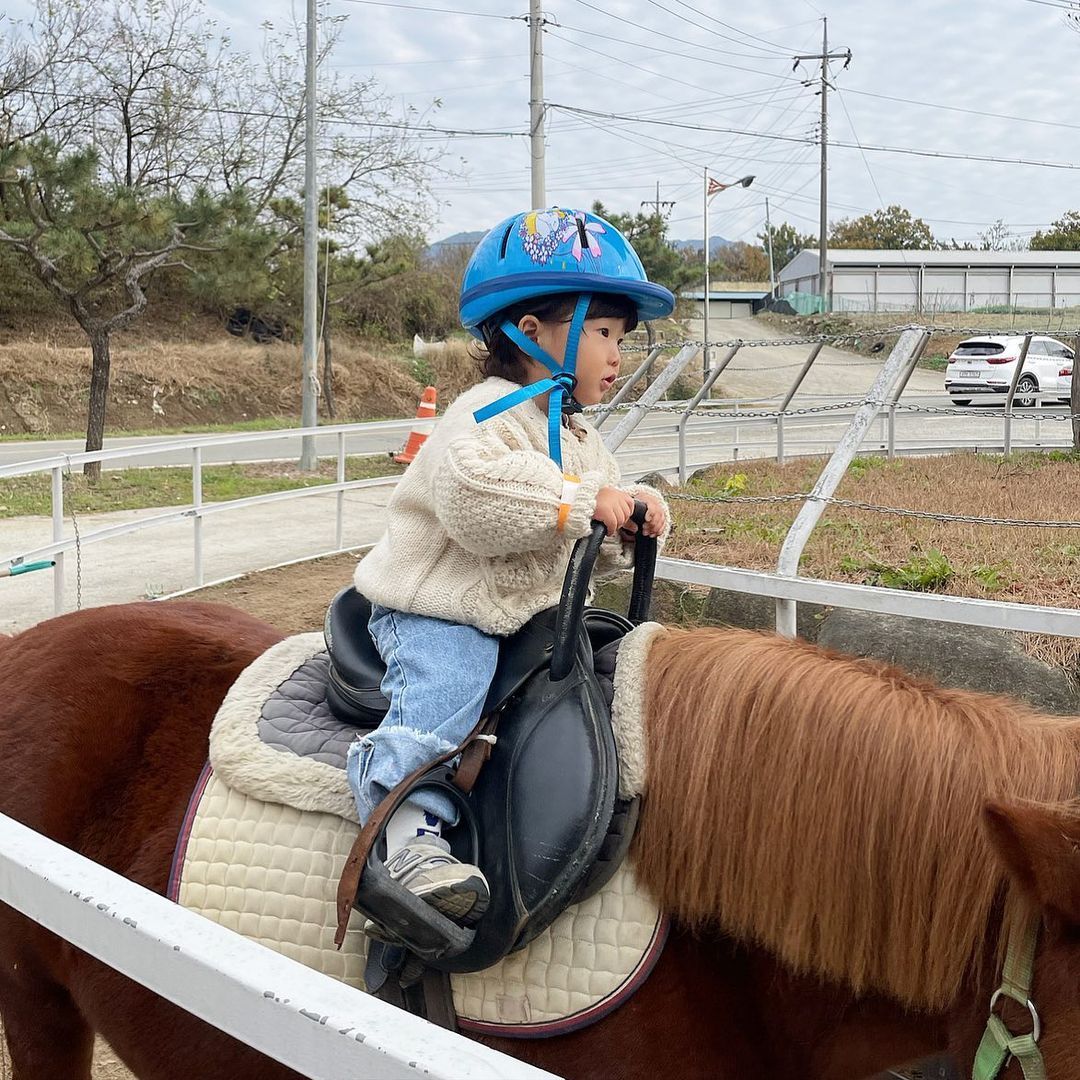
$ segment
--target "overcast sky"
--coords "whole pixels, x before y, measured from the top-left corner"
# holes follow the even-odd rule
[[[811,63],[792,73],[792,54],[820,51],[823,13],[828,15],[830,49],[853,51],[850,68],[834,61],[829,113],[830,141],[1074,165],[1073,169],[947,159],[837,147],[829,149],[830,220],[900,203],[928,221],[938,238],[970,239],[999,217],[1024,237],[1080,203],[1080,34],[1068,27],[1063,10],[1038,0],[905,0],[768,0],[752,5],[726,0],[551,0],[544,39],[548,202],[580,207],[600,198],[611,209],[633,210],[656,193],[676,203],[670,215],[673,238],[701,237],[702,168],[724,180],[755,173],[754,186],[721,193],[711,203],[712,233],[750,241],[763,225],[765,195],[775,219],[817,232],[819,95],[800,80],[817,72]],[[329,12],[349,17],[333,64],[359,76],[374,74],[402,109],[443,102],[429,122],[443,128],[527,132],[529,55],[526,0],[412,0],[408,3],[329,0]],[[447,161],[465,160],[460,175],[437,185],[440,203],[431,239],[488,226],[530,203],[528,138],[456,136],[447,142]],[[238,39],[256,41],[263,18],[283,24],[304,8],[286,0],[216,0],[211,9]],[[644,119],[756,132],[756,137],[646,123]],[[555,105],[640,118],[625,120],[575,114]]]

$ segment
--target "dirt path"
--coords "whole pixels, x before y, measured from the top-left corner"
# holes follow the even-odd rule
[[[745,347],[735,356],[720,378],[719,384],[723,397],[752,398],[783,395],[798,374],[810,350],[810,345],[787,346],[777,345]],[[885,354],[868,357],[827,345],[821,352],[799,390],[799,398],[816,395],[836,395],[858,398],[869,389],[886,358]],[[717,342],[742,340],[755,341],[782,338],[781,333],[758,319],[713,320],[710,324],[710,339]],[[907,385],[910,393],[943,394],[943,376],[938,372],[916,369]],[[688,333],[693,337],[703,337],[703,321],[688,322]],[[723,348],[714,349],[714,362],[723,354]]]

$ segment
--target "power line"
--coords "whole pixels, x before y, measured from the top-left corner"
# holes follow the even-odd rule
[[[442,58],[422,60],[389,61],[371,62],[361,62],[341,64],[332,64],[326,65],[331,69],[361,68],[391,66],[425,65],[489,61],[494,60],[505,60],[505,53],[485,56],[473,57]]]
[[[848,88],[845,93],[867,97],[976,116],[1071,129],[1080,130],[1080,124],[1011,115],[935,102],[922,101]]]
[[[755,48],[762,55],[769,57],[770,53],[762,53],[760,46],[748,46],[747,42],[713,29],[665,6],[657,0],[647,0],[652,6],[690,25],[714,35],[722,40],[728,41],[742,46],[745,51],[748,47]],[[773,56],[786,59],[786,51],[777,49],[770,45],[770,51]]]
[[[674,41],[679,44],[713,52],[717,52],[727,55],[746,56],[745,50],[735,53],[728,50],[720,50],[708,45],[700,45],[681,37],[675,36],[628,18],[620,17],[619,23],[629,25],[643,31],[652,36],[658,36]],[[585,0],[576,0],[580,5],[603,15],[607,18],[611,17],[609,12]],[[786,60],[786,56],[772,55],[760,53],[755,58],[765,59]],[[660,6],[653,0],[648,1],[656,6]],[[669,9],[661,8],[670,14]]]
[[[760,42],[776,50],[786,58],[791,55],[792,50],[758,35],[742,30],[695,7],[684,0],[674,0],[682,6],[709,20],[746,37]],[[800,23],[795,25],[805,25]],[[785,29],[791,27],[781,27]]]
[[[525,137],[528,132],[491,129],[467,129],[441,128],[428,125],[416,125],[400,122],[351,119],[322,111],[321,118],[333,125],[408,131],[422,135],[431,134],[445,136],[476,137]],[[290,114],[264,110],[242,109],[200,104],[187,105],[175,102],[170,107],[179,111],[205,114],[294,121],[295,117]],[[49,98],[57,96],[51,92],[23,87],[17,93]],[[83,98],[83,103],[104,106],[114,104],[107,98]],[[155,87],[141,87],[147,92],[155,92]]]
[[[745,67],[673,50],[659,48],[651,43],[631,40],[600,33],[588,29],[559,24],[561,30],[584,35],[590,38],[630,45],[637,49],[648,48],[650,52],[677,57],[724,68],[769,78],[783,78],[793,83],[802,81],[790,76],[777,76],[775,72],[771,72]],[[711,52],[708,46],[695,46],[690,43],[682,42]]]
[[[1080,171],[1080,164],[1076,163],[1007,158],[957,152],[863,144],[861,147],[851,143],[840,141],[828,141],[830,146],[848,149],[862,149],[868,151],[947,159],[1059,169],[1071,171]],[[761,139],[801,143],[811,142],[808,138],[765,133],[623,114],[603,112],[549,102],[547,107],[577,114],[586,114],[601,118],[648,124],[724,134],[732,134]]]
[[[391,8],[460,15],[512,21],[523,21],[526,16],[509,16],[490,13],[411,4],[405,4],[399,3],[394,0],[344,0],[344,2],[354,3],[369,6],[379,6]]]

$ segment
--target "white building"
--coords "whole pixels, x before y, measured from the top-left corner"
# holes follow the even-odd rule
[[[748,318],[763,308],[769,295],[768,289],[753,290],[745,289],[732,290],[710,289],[709,314],[711,319]],[[681,298],[692,302],[695,318],[702,318],[704,314],[704,290],[680,292]]]
[[[827,252],[827,308],[836,311],[985,311],[999,309],[1058,309],[1080,306],[1080,251],[964,251],[835,249]],[[819,250],[803,249],[779,274],[779,294],[784,297],[792,293],[817,294],[819,290]]]

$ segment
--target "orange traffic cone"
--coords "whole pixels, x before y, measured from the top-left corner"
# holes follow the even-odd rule
[[[395,462],[407,464],[412,462],[433,428],[436,412],[436,387],[428,386],[422,392],[416,415],[416,420],[409,435],[404,449],[392,457]]]

